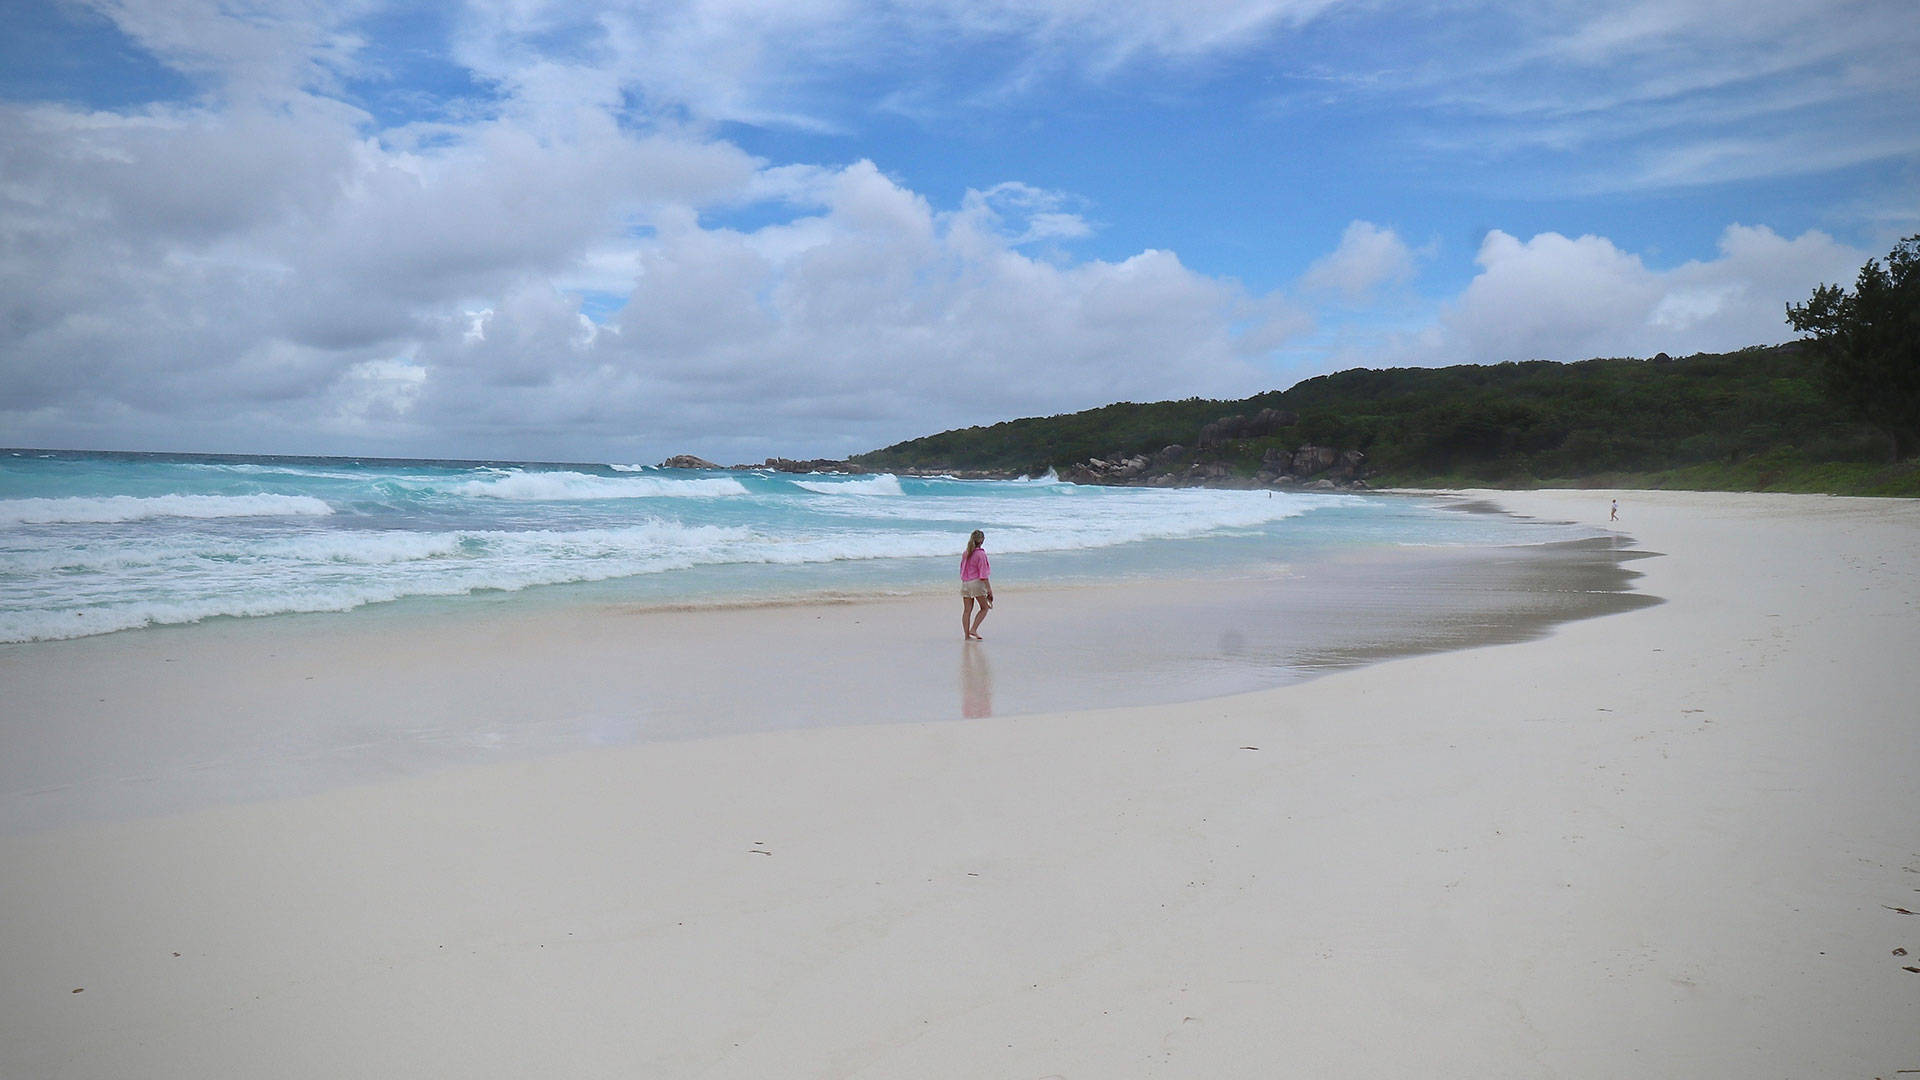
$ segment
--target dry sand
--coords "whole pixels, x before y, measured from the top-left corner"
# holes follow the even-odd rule
[[[1919,916],[1920,836],[1920,503],[1811,497],[1590,492],[1481,493],[1525,515],[1598,521],[1618,493],[1623,531],[1660,556],[1635,564],[1661,605],[1571,624],[1540,640],[1389,661],[1281,689],[1190,704],[1020,717],[778,731],[607,748],[449,768],[388,783],[0,838],[0,1077],[512,1076],[625,1077],[1884,1077],[1920,1066]]]

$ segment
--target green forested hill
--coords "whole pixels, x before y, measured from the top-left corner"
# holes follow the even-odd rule
[[[1192,448],[1204,423],[1269,407],[1298,414],[1297,424],[1271,437],[1221,447],[1217,457],[1250,476],[1264,449],[1308,444],[1363,451],[1377,482],[1414,484],[1461,480],[1485,483],[1581,481],[1672,483],[1677,486],[1743,488],[1783,486],[1801,490],[1853,490],[1914,484],[1911,468],[1887,475],[1885,440],[1826,396],[1801,345],[1792,344],[1670,360],[1598,359],[1568,364],[1543,361],[1425,369],[1349,370],[1238,401],[1192,399],[1148,404],[1122,403],[1077,413],[954,430],[894,445],[853,459],[870,468],[1041,470],[1122,452],[1151,454],[1172,443]]]
[[[1117,451],[1150,453],[1172,444],[1192,445],[1202,425],[1237,412],[1250,414],[1281,400],[1278,391],[1239,400],[1190,399],[1144,404],[1124,402],[1071,414],[1007,421],[984,427],[958,429],[904,442],[851,459],[873,468],[981,469],[1034,472]]]

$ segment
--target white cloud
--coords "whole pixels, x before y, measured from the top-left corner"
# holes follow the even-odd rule
[[[513,338],[503,340],[504,310],[489,320],[484,344],[449,334],[421,353],[433,374],[419,409],[442,423],[564,424],[602,438],[639,427],[658,443],[745,460],[811,446],[816,452],[849,453],[940,427],[1137,398],[1252,392],[1267,385],[1260,361],[1270,342],[1233,327],[1243,321],[1257,334],[1285,325],[1290,311],[1187,269],[1170,253],[1150,251],[1121,262],[1057,263],[1024,255],[974,198],[945,213],[863,161],[832,175],[821,214],[748,232],[703,227],[689,214],[661,220],[658,235],[643,247],[639,278],[610,335],[565,345],[567,305],[521,293]],[[482,399],[474,386],[513,385],[513,398]],[[441,397],[441,378],[460,380]]]
[[[1381,286],[1404,284],[1414,273],[1414,254],[1394,230],[1356,219],[1347,226],[1337,250],[1314,261],[1302,277],[1299,285],[1308,292],[1337,294],[1352,303],[1363,301]]]
[[[1920,47],[1920,10],[1908,3],[1879,0],[1638,0],[1632,3],[1542,9],[1536,4],[1489,5],[1503,26],[1492,44],[1470,57],[1451,54],[1423,58],[1412,75],[1387,80],[1385,94],[1425,93],[1442,123],[1434,144],[1509,159],[1540,149],[1559,157],[1564,184],[1586,191],[1681,187],[1824,171],[1920,154],[1920,69],[1910,59]]]
[[[1481,271],[1426,330],[1404,336],[1387,351],[1399,361],[1429,364],[1540,359],[1571,361],[1600,356],[1684,355],[1787,340],[1793,336],[1784,319],[1785,303],[1804,300],[1821,282],[1848,281],[1867,256],[1815,230],[1789,241],[1767,228],[1732,225],[1722,233],[1717,259],[1691,261],[1667,270],[1649,269],[1641,258],[1598,236],[1567,237],[1546,232],[1524,242],[1497,229],[1486,236],[1476,258]]]
[[[627,445],[635,456],[689,449],[715,457],[854,452],[942,426],[1135,399],[1265,389],[1263,353],[1300,326],[1298,313],[1150,250],[1118,262],[1074,260],[1053,246],[1089,232],[1071,196],[1012,182],[970,193],[946,211],[864,162],[843,168],[766,166],[726,142],[631,129],[589,112],[560,134],[501,116],[426,145],[387,146],[362,134],[359,113],[319,98],[296,96],[273,123],[253,109],[180,108],[122,115],[46,106],[0,108],[0,133],[31,151],[0,162],[0,272],[9,317],[0,326],[0,417],[8,442],[76,443],[112,429],[116,445],[254,447],[363,450],[370,439],[397,453],[571,456]],[[767,207],[800,216],[744,230],[704,223],[703,212]],[[577,290],[628,295],[605,329],[583,320]]]
[[[1512,158],[1543,150],[1580,155],[1573,181],[1585,189],[1683,186],[1846,166],[1920,154],[1920,15],[1906,0],[1648,0],[1595,6],[1495,0],[1446,8],[1405,0],[1157,0],[1120,4],[1097,0],[793,0],[775,4],[723,0],[470,0],[453,8],[452,58],[502,96],[490,107],[540,130],[563,130],[582,116],[629,109],[654,124],[674,118],[845,132],[879,102],[912,102],[908,111],[925,117],[1003,103],[1041,90],[1060,77],[1103,80],[1146,69],[1201,71],[1284,47],[1308,24],[1333,28],[1312,54],[1315,84],[1423,114],[1422,138],[1455,154]],[[327,93],[345,78],[373,75],[353,26],[382,3],[314,0],[89,0],[143,47],[231,100],[277,103],[303,89]],[[993,62],[956,80],[942,61],[971,48]]]
[[[584,7],[564,0],[468,0],[457,50],[461,62],[513,89],[522,103],[579,101],[583,80],[605,75],[609,81],[593,83],[602,98],[618,86],[634,87],[653,108],[687,110],[697,118],[818,131],[839,130],[827,84],[884,71],[912,91],[916,62],[962,47],[989,45],[1010,63],[1014,83],[1056,70],[1097,77],[1137,60],[1190,61],[1248,48],[1354,0],[1193,0],[1116,4],[1095,0],[790,0],[777,4],[721,0],[630,0]],[[569,43],[559,50],[544,44],[556,40]]]
[[[1447,326],[1460,338],[1506,359],[1538,358],[1575,359],[1596,349],[1622,328],[1642,323],[1662,292],[1656,280],[1637,257],[1621,251],[1606,239],[1589,235],[1573,239],[1549,232],[1524,242],[1496,229],[1485,238],[1475,261],[1482,268],[1447,317]]]
[[[402,416],[411,411],[426,380],[426,370],[417,365],[400,359],[363,361],[350,367],[341,381],[341,390],[346,399],[341,406],[340,413],[346,417],[364,417],[377,414]]]
[[[331,87],[351,66],[358,41],[340,29],[376,6],[368,0],[248,0],[238,4],[223,0],[82,0],[112,20],[125,35],[170,66],[214,88],[227,100],[257,104],[283,101],[307,89]]]
[[[1316,99],[1330,90],[1422,114],[1424,138],[1459,155],[1580,154],[1577,183],[1588,189],[1682,186],[1835,167],[1920,153],[1920,70],[1909,59],[1920,47],[1920,15],[1904,0],[1654,0],[1594,6],[1496,0],[1441,9],[1427,3],[1342,0],[1165,0],[1120,4],[1097,0],[799,0],[773,5],[727,0],[656,0],[581,7],[561,0],[477,0],[468,6],[460,56],[486,77],[512,89],[521,104],[614,101],[621,87],[634,90],[652,114],[843,132],[875,105],[926,120],[1034,96],[1060,78],[1107,81],[1144,70],[1196,72],[1285,50],[1308,24],[1331,28],[1310,64]],[[942,60],[971,48],[984,59],[957,85]]]
[[[1078,201],[1068,193],[1046,190],[1015,181],[1006,181],[985,191],[969,190],[963,201],[963,212],[976,218],[979,226],[998,232],[1016,246],[1040,241],[1074,239],[1091,235],[1093,228],[1080,214],[1064,209]]]

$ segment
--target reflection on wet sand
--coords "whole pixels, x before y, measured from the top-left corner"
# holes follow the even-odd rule
[[[221,621],[70,640],[0,646],[0,833],[321,791],[463,764],[632,742],[705,738],[784,728],[955,719],[950,595],[944,591],[850,604],[680,611],[617,609],[490,610],[459,618],[430,608],[364,617],[316,615]],[[1368,549],[1266,573],[1098,586],[1007,587],[1021,612],[985,642],[961,646],[960,716],[981,718],[1198,700],[1273,687],[1380,659],[1535,638],[1564,622],[1660,602],[1631,588],[1634,561],[1652,556],[1620,536],[1497,549]]]
[[[967,718],[987,718],[993,715],[991,669],[983,647],[975,643],[968,643],[963,646],[961,659],[962,715]]]

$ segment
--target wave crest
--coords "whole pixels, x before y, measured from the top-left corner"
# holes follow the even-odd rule
[[[891,474],[882,474],[875,476],[833,481],[792,481],[796,486],[815,493],[832,495],[901,496],[905,494],[898,477]]]
[[[463,496],[517,501],[553,501],[666,497],[722,497],[747,494],[747,489],[736,479],[729,477],[682,479],[666,479],[649,476],[602,477],[573,472],[520,472],[456,484],[451,492]]]
[[[10,499],[0,501],[0,526],[11,525],[122,523],[166,517],[202,519],[295,516],[327,516],[335,511],[323,500],[312,496],[259,494],[238,496],[208,495],[120,496]]]

